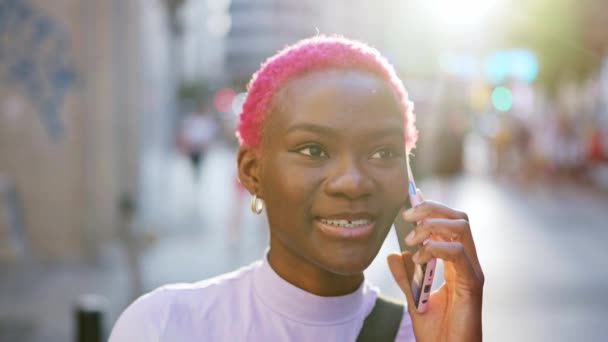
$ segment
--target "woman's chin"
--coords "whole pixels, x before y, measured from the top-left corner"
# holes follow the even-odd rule
[[[373,260],[375,256],[368,253],[362,253],[355,255],[333,255],[331,259],[326,259],[325,264],[325,268],[331,272],[337,274],[346,276],[360,274],[370,265]]]

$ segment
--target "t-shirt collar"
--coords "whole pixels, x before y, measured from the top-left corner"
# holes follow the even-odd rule
[[[254,288],[258,298],[273,311],[294,320],[305,323],[319,325],[327,325],[350,321],[360,315],[360,311],[364,309],[364,299],[366,291],[370,291],[369,287],[365,286],[365,280],[354,292],[342,296],[326,297],[315,295],[293,285],[278,275],[269,264],[266,254],[260,266],[254,272],[253,278]]]

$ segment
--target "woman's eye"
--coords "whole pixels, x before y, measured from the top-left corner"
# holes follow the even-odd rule
[[[327,157],[327,155],[320,145],[307,145],[297,150],[298,153],[306,155],[312,157],[322,158]]]
[[[377,151],[370,157],[373,159],[389,159],[397,157],[397,153],[392,149],[388,148],[384,148]]]

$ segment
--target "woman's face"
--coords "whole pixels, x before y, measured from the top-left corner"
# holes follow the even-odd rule
[[[335,274],[350,275],[362,272],[377,254],[400,207],[405,203],[407,183],[403,120],[402,110],[391,88],[381,78],[362,71],[333,71],[315,72],[288,82],[276,100],[276,109],[265,119],[262,145],[263,153],[260,166],[260,195],[264,199],[271,231],[271,250],[278,243],[283,251]]]

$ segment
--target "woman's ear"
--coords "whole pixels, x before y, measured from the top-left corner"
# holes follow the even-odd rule
[[[260,192],[261,185],[260,184],[261,162],[260,156],[250,147],[240,146],[238,152],[237,157],[238,177],[240,182],[249,192],[251,194],[261,195]]]

